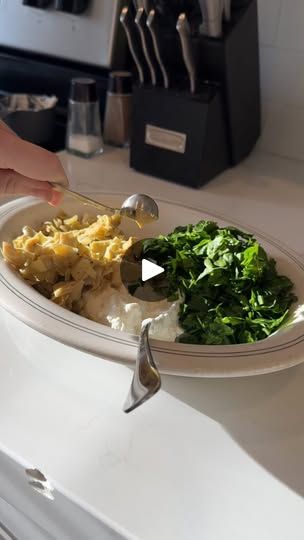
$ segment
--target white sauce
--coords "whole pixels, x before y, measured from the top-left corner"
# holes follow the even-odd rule
[[[83,314],[93,320],[107,325],[116,330],[123,331],[135,335],[140,333],[142,322],[147,319],[152,319],[149,334],[153,338],[166,341],[175,341],[176,337],[183,332],[178,323],[178,316],[181,300],[176,301],[171,303],[166,300],[158,302],[146,302],[136,299],[128,293],[122,285],[118,290],[109,286],[101,292],[91,291],[85,294],[85,305]]]

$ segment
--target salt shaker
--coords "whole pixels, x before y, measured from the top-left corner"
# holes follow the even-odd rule
[[[68,107],[68,119],[66,141],[66,148],[69,152],[82,157],[90,158],[103,152],[103,142],[101,132],[100,109],[97,94],[97,87],[95,79],[83,78],[76,78],[71,80],[71,92]]]
[[[103,135],[106,143],[116,146],[124,147],[128,147],[130,143],[131,113],[132,97],[132,75],[130,72],[122,71],[115,71],[110,73],[108,83],[106,106],[104,124],[104,131]]]

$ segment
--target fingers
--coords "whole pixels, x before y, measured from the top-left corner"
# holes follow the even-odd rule
[[[58,157],[53,153],[33,144],[21,139],[11,132],[7,131],[2,125],[0,128],[0,169],[13,169],[21,175],[37,180],[41,181],[61,183],[68,186],[68,181],[63,168]]]
[[[0,195],[29,195],[41,198],[46,201],[55,206],[61,202],[63,194],[55,190],[52,187],[48,182],[34,180],[9,169],[7,170],[0,170]]]
[[[16,136],[17,136],[13,130],[4,122],[1,119],[0,121],[0,130],[3,130],[10,133],[15,135]]]

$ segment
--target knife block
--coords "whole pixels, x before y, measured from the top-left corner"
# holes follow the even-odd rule
[[[190,92],[143,86],[136,86],[133,90],[133,110],[132,131],[130,155],[130,165],[138,171],[172,181],[181,184],[197,188],[227,168],[229,161],[225,123],[222,101],[219,91],[213,85],[203,85],[200,93],[191,96]]]
[[[166,90],[160,87],[138,86],[134,88],[133,103],[133,134],[131,139],[130,166],[141,172],[193,187],[199,187],[230,166],[237,165],[250,153],[261,133],[261,115],[259,61],[257,0],[237,0],[240,7],[233,9],[231,21],[223,25],[223,38],[212,38],[202,35],[193,38],[192,43],[197,69],[198,93],[194,95],[180,88],[189,87],[188,79],[179,63],[182,58],[180,49],[175,45],[180,42],[169,36],[163,36],[166,65],[171,73],[172,89]]]
[[[221,86],[226,117],[227,133],[231,165],[236,165],[249,154],[261,133],[261,115],[260,90],[258,29],[257,0],[249,0],[246,6],[233,10],[231,22],[225,25],[222,39],[217,39],[200,36],[194,44],[196,48],[196,58],[199,71],[199,79],[213,81]]]

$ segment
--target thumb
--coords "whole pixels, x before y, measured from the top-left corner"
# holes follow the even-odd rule
[[[31,195],[42,199],[55,206],[61,202],[62,198],[62,194],[54,189],[52,187],[48,182],[35,180],[22,175],[10,169],[2,170],[0,172],[0,195]]]

